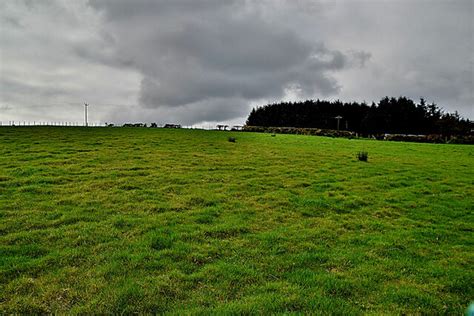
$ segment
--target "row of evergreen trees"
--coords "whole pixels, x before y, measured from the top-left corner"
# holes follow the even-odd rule
[[[364,134],[380,134],[384,133],[399,134],[418,134],[469,135],[474,127],[474,122],[461,118],[457,112],[453,113],[446,113],[434,103],[428,105],[423,98],[418,104],[406,97],[393,98],[385,97],[377,104],[373,103],[369,105],[365,103],[317,100],[309,100],[301,102],[284,102],[271,104],[261,107],[253,108],[246,122],[246,126],[318,128],[325,129],[337,129],[339,123],[339,128]]]

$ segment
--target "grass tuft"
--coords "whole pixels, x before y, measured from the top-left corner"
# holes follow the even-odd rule
[[[367,162],[368,160],[368,152],[364,151],[361,151],[357,153],[357,157],[359,161]]]

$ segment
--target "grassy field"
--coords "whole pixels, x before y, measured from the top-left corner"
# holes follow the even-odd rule
[[[461,314],[474,297],[474,146],[403,143],[304,136],[190,130],[94,128],[3,127],[0,134],[0,313],[130,313],[134,312],[209,313],[262,313],[303,312],[345,314]],[[361,150],[369,151],[368,163],[358,161],[355,156]],[[229,136],[237,137],[235,143],[227,142]]]

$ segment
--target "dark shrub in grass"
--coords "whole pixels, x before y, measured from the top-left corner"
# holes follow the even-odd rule
[[[154,235],[151,241],[151,248],[156,250],[160,250],[167,249],[172,247],[173,241],[171,237],[167,236],[159,235]]]
[[[359,161],[362,161],[367,162],[368,160],[368,152],[364,151],[360,151],[362,152],[358,152],[357,157]]]
[[[236,141],[237,140],[233,137],[229,137],[228,140],[230,142],[231,142],[235,143]]]

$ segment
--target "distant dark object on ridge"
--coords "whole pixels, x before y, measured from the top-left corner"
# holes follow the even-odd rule
[[[165,123],[164,128],[181,128],[181,125],[179,124],[166,124]]]
[[[147,127],[147,124],[145,123],[126,123],[121,126],[123,127]]]
[[[252,109],[245,126],[282,127],[309,128],[315,128],[335,130],[337,129],[355,132],[363,135],[376,134],[404,134],[421,135],[436,134],[449,136],[454,135],[471,135],[474,127],[474,122],[461,118],[457,112],[453,113],[446,113],[434,103],[427,105],[423,98],[418,104],[406,97],[393,98],[385,97],[376,104],[372,102],[370,106],[366,103],[317,100],[308,100],[300,102],[285,102],[270,104]]]

